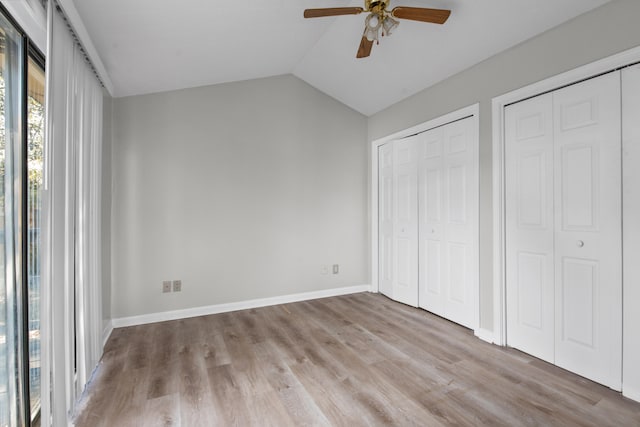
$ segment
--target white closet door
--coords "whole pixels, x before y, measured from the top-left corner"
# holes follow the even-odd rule
[[[624,296],[623,309],[623,362],[623,376],[622,392],[626,395],[640,401],[640,364],[635,361],[640,360],[640,310],[638,310],[638,301],[640,301],[640,166],[640,108],[640,65],[635,65],[622,70],[622,118],[623,162],[622,166],[623,174],[623,214],[624,233],[622,237],[622,244],[624,256],[623,279],[623,292]]]
[[[507,342],[512,346],[620,391],[622,338],[621,147],[620,74],[615,72],[510,106],[505,109],[507,308]]]
[[[554,274],[553,173],[553,140],[552,95],[547,94],[512,105],[505,109],[506,223],[507,340],[508,344],[549,362],[554,363]]]
[[[444,142],[444,130],[442,126],[422,133],[419,143],[419,248],[419,303],[420,307],[444,317],[445,313],[446,283],[448,279],[447,269],[442,269],[444,253],[446,249],[445,231],[444,172],[443,150]]]
[[[640,299],[640,142],[640,65],[635,65],[622,70],[623,142],[623,222],[624,226],[623,243],[624,264],[623,269],[623,293],[624,297],[623,306],[623,361],[625,361],[623,368],[623,393],[627,396],[640,400],[640,363],[636,362],[640,360],[640,311],[637,306]]]
[[[392,299],[413,306],[418,306],[418,240],[417,173],[416,136],[394,141],[393,146],[394,167],[393,212],[394,222],[393,267],[394,271],[392,283]]]
[[[394,220],[393,214],[394,210],[394,198],[393,184],[394,176],[393,143],[388,143],[379,147],[378,156],[378,169],[379,173],[378,188],[378,202],[379,206],[378,213],[379,229],[378,238],[379,240],[378,245],[379,291],[389,297],[393,296],[393,249],[394,240],[393,236]]]
[[[554,92],[555,220],[555,316],[556,330],[555,363],[560,366],[617,390],[621,390],[622,305],[621,178],[621,109],[620,72],[615,72]]]
[[[419,248],[420,306],[432,312],[462,325],[472,328],[477,327],[478,257],[478,196],[477,141],[473,133],[474,118],[470,117],[434,129],[419,135],[420,158],[419,171],[419,227],[420,233]]]

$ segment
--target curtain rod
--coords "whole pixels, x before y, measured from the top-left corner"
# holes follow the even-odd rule
[[[83,55],[86,62],[91,69],[94,75],[103,89],[106,89],[106,87],[89,56],[86,51],[81,42],[64,11],[56,0],[40,0],[44,7],[47,11],[47,1],[52,1],[54,6],[56,10],[64,20],[70,32],[73,39]]]

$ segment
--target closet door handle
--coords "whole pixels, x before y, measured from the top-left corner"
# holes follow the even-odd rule
[[[580,240],[579,239],[576,243],[577,246],[581,248],[582,247],[584,246],[584,241]]]

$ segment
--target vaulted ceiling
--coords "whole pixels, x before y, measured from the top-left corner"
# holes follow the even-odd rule
[[[303,10],[307,8],[363,6],[363,1],[335,0],[92,0],[74,0],[75,5],[114,85],[114,96],[126,96],[258,78],[290,73],[365,115],[371,115],[495,54],[603,4],[611,0],[392,0],[390,7],[405,6],[451,9],[452,15],[444,26],[404,20],[392,35],[381,39],[369,58],[356,60],[355,56],[364,27],[365,14],[327,18],[303,19]]]

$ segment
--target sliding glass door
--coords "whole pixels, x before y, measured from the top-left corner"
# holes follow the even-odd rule
[[[22,295],[20,259],[21,255],[21,243],[19,234],[20,214],[20,175],[21,163],[18,156],[22,142],[22,113],[21,98],[24,86],[23,75],[23,56],[24,49],[22,36],[5,17],[0,15],[0,425],[23,425],[25,416],[24,337],[24,329],[22,325]]]
[[[44,142],[44,62],[38,53],[31,50],[28,40],[0,8],[0,427],[29,425],[39,415],[41,394],[40,387],[40,221]]]
[[[40,236],[43,180],[44,126],[44,111],[45,75],[42,61],[38,59],[34,52],[31,52],[27,66],[27,115],[26,184],[26,225],[27,229],[26,256],[27,302],[26,311],[28,322],[27,326],[28,336],[29,396],[32,421],[36,418],[40,411],[41,367],[40,313],[41,241]]]

